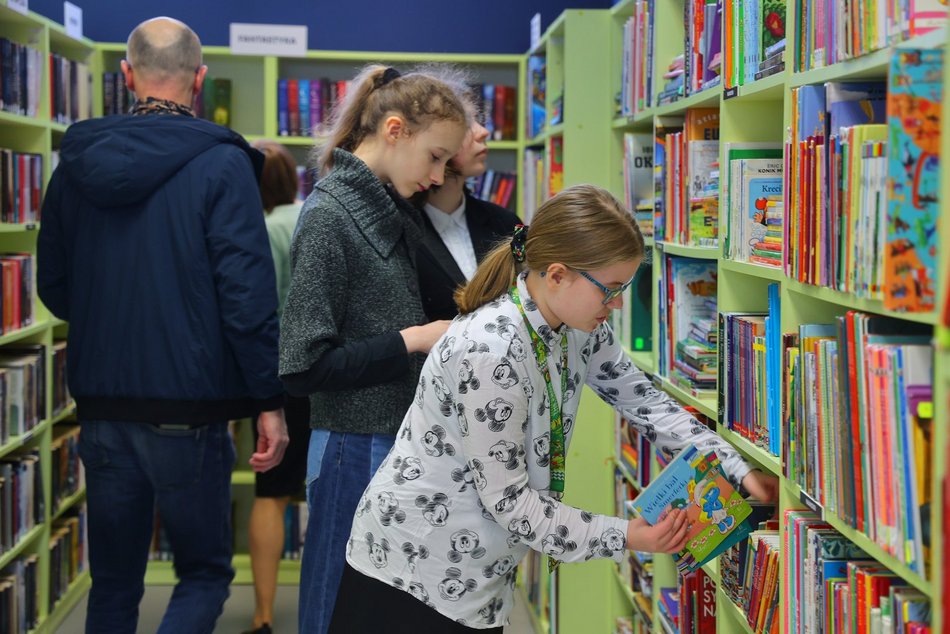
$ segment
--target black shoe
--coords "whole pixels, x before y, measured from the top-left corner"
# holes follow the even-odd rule
[[[270,625],[265,623],[259,627],[254,629],[243,632],[242,634],[273,634]]]

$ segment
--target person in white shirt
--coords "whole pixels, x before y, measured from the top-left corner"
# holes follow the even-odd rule
[[[500,245],[485,258],[471,281],[455,295],[461,313],[429,353],[414,400],[399,429],[395,445],[370,482],[357,507],[347,548],[347,561],[329,632],[467,632],[474,629],[501,632],[512,608],[516,567],[530,547],[566,563],[605,557],[620,561],[626,549],[670,553],[682,550],[688,533],[685,512],[674,510],[656,525],[591,513],[559,501],[571,482],[564,465],[572,435],[588,421],[576,420],[582,385],[588,385],[669,457],[690,445],[717,452],[729,480],[763,501],[777,497],[777,479],[751,468],[726,441],[691,417],[680,405],[658,390],[627,357],[607,323],[610,311],[622,307],[622,292],[630,283],[644,256],[644,241],[631,214],[609,193],[592,185],[569,187],[540,207],[530,229],[519,225],[510,243]]]

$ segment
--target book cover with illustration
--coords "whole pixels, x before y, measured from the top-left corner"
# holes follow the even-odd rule
[[[887,211],[887,233],[884,260],[884,307],[890,310],[924,312],[933,310],[935,305],[936,228],[939,211],[941,117],[943,85],[943,49],[900,49],[894,53],[891,62],[887,101],[888,126],[887,163],[888,204]]]
[[[748,525],[744,521],[751,513],[751,507],[727,481],[715,452],[703,454],[692,445],[682,451],[635,500],[634,508],[649,524],[654,525],[675,508],[686,510],[689,524],[687,543],[683,551],[674,555],[678,570],[682,572],[694,570],[748,534]]]

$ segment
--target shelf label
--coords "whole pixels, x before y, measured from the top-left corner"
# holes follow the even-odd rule
[[[801,491],[800,495],[800,499],[803,504],[808,508],[818,514],[819,518],[823,518],[823,508],[819,505],[817,501],[815,500],[805,492]]]
[[[230,50],[233,55],[271,55],[285,57],[305,57],[307,53],[308,39],[308,27],[304,25],[286,25],[239,23],[230,23]]]
[[[732,87],[728,88],[723,91],[723,99],[730,99],[736,97],[738,94],[738,89],[737,85]]]
[[[83,36],[83,10],[78,6],[66,0],[64,3],[64,24],[67,35],[76,39],[81,39]]]
[[[535,13],[530,20],[530,45],[529,50],[534,50],[540,42],[541,34],[541,18],[540,13]]]
[[[25,14],[29,13],[28,0],[7,0],[7,6],[11,9],[20,13]]]
[[[26,231],[32,231],[37,229],[37,227],[36,223],[26,223],[25,228]]]

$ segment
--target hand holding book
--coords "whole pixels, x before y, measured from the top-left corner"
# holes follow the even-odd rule
[[[635,518],[628,522],[627,535],[627,548],[636,551],[672,554],[679,552],[685,547],[688,536],[689,523],[686,511],[675,509],[663,517],[656,525],[652,526],[642,517]]]

